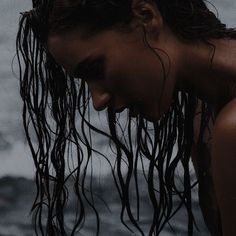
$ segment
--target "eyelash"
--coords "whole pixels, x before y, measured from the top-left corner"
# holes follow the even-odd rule
[[[89,81],[94,80],[105,78],[104,77],[104,72],[103,63],[102,65],[101,61],[98,61],[94,62],[87,66],[82,73],[81,72],[79,77],[86,80],[86,81],[91,80]]]

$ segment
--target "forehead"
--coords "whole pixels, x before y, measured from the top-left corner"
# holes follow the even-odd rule
[[[49,51],[57,62],[64,67],[64,68],[68,73],[72,72],[76,65],[87,58],[93,59],[100,56],[104,57],[108,57],[112,56],[116,53],[122,56],[132,53],[133,50],[137,50],[140,51],[140,42],[142,42],[142,38],[139,33],[134,31],[130,32],[122,32],[114,30],[109,30],[100,32],[90,37],[86,38],[77,30],[62,34],[57,34],[49,35],[48,41],[47,43]]]
[[[105,47],[104,38],[100,36],[95,36],[91,38],[87,39],[85,39],[77,32],[72,31],[65,34],[58,34],[50,35],[48,39],[47,45],[49,51],[57,62],[61,65],[69,72],[72,70],[76,63],[77,63],[85,58],[86,58],[105,50]]]

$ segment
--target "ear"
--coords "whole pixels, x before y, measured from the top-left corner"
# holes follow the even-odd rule
[[[163,26],[163,19],[156,5],[154,0],[133,0],[132,7],[133,15],[133,19],[132,23],[134,27],[140,27],[140,26],[145,28],[146,32],[152,35],[158,35],[160,31]]]

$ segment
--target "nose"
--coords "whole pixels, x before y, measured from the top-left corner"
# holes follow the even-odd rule
[[[95,86],[90,84],[89,87],[89,89],[91,93],[93,104],[95,110],[100,111],[104,110],[109,104],[111,100],[112,96],[110,93],[106,91],[102,88],[98,86]]]

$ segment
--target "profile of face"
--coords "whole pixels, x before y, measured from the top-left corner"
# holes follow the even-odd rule
[[[85,80],[91,93],[94,108],[98,111],[100,111],[110,106],[117,112],[122,112],[125,108],[129,109],[131,116],[136,116],[140,114],[149,121],[155,121],[159,120],[163,113],[167,111],[170,105],[172,99],[174,87],[174,80],[171,72],[164,78],[163,64],[168,71],[169,62],[163,54],[158,53],[158,57],[153,51],[144,41],[144,35],[142,27],[137,27],[137,24],[132,24],[132,30],[128,32],[123,32],[116,30],[109,30],[100,32],[93,36],[86,39],[83,37],[80,30],[76,28],[64,34],[50,34],[48,40],[48,49],[58,63],[72,76],[79,79]],[[152,18],[145,24],[148,41],[152,47],[157,48],[161,47],[160,38],[160,33],[156,33],[161,28],[160,17],[158,16]]]

